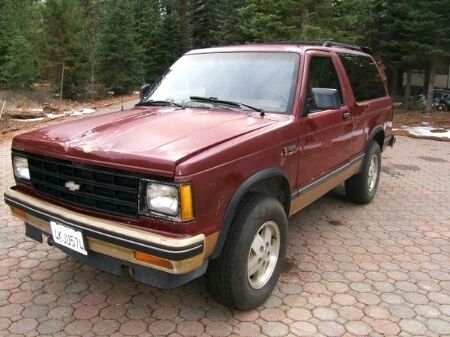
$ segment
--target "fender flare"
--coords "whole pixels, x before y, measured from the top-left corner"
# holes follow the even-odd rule
[[[374,127],[370,133],[367,139],[367,141],[365,145],[364,157],[363,161],[361,165],[360,172],[365,166],[368,159],[367,156],[367,152],[369,145],[374,138],[377,133],[382,132],[384,133],[384,127],[380,125],[379,125],[375,127]],[[380,150],[382,151],[383,149],[381,148]]]
[[[375,135],[381,131],[381,132],[385,133],[384,127],[380,125],[374,127],[370,133],[367,140],[366,147],[366,151],[370,142],[374,139]]]
[[[214,259],[220,256],[225,243],[230,228],[235,214],[240,203],[243,199],[244,195],[254,186],[259,183],[269,178],[276,177],[283,177],[287,181],[290,190],[289,180],[287,175],[282,169],[277,167],[265,169],[254,174],[245,180],[234,193],[229,203],[223,219],[218,240],[215,247],[210,259]],[[290,195],[289,197],[289,203],[290,201]]]

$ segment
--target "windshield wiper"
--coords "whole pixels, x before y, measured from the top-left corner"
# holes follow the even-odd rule
[[[237,107],[241,109],[245,107],[258,112],[263,116],[265,112],[264,111],[263,109],[242,103],[233,101],[226,100],[222,100],[215,97],[208,97],[194,96],[190,96],[190,99],[194,101],[208,102],[213,103],[225,104],[230,105]]]
[[[167,100],[150,100],[146,101],[142,101],[135,105],[138,106],[156,106],[160,105],[167,106],[174,106],[184,108],[184,106],[180,104]]]

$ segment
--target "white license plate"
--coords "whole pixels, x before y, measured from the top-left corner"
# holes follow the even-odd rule
[[[52,233],[53,241],[58,244],[73,250],[84,255],[88,255],[87,251],[85,247],[85,243],[82,232],[50,220],[51,229]]]

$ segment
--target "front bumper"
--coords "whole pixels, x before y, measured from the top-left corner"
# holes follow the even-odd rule
[[[42,235],[51,237],[50,221],[54,221],[83,232],[87,246],[88,257],[64,247],[57,247],[83,262],[114,274],[120,274],[123,266],[130,268],[131,273],[136,280],[162,288],[170,288],[180,285],[200,276],[206,270],[208,258],[211,254],[217,241],[218,233],[207,236],[200,234],[194,236],[175,238],[163,236],[118,222],[81,214],[36,198],[10,188],[4,195],[5,201],[10,207],[13,214],[25,221],[27,236],[42,242]],[[143,253],[149,255],[154,263],[144,262],[135,258],[135,253]]]

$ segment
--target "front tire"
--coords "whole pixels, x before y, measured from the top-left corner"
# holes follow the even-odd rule
[[[371,202],[376,194],[381,172],[381,151],[377,142],[371,142],[368,148],[363,166],[360,173],[346,180],[345,187],[346,196],[350,201],[361,204],[366,204]]]
[[[279,201],[274,198],[259,194],[251,194],[243,201],[231,226],[227,239],[220,257],[210,262],[206,276],[206,284],[211,296],[221,303],[229,307],[240,310],[247,310],[255,308],[263,303],[271,294],[279,277],[286,253],[287,241],[287,218],[283,207]]]

